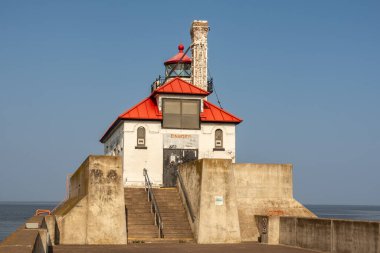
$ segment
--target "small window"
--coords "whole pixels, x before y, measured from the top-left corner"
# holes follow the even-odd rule
[[[145,128],[143,127],[139,127],[137,130],[137,144],[136,148],[146,148],[146,135]]]
[[[182,99],[184,100],[176,99],[163,99],[163,128],[190,129],[200,129],[200,100],[190,100]]]
[[[223,131],[221,129],[217,129],[215,132],[215,146],[214,150],[224,150],[223,145]]]

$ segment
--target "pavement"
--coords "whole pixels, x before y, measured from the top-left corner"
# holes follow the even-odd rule
[[[206,244],[184,243],[171,244],[155,243],[142,243],[140,244],[131,244],[119,246],[109,246],[101,245],[103,246],[83,245],[78,246],[70,245],[64,245],[54,246],[52,252],[55,253],[154,253],[168,253],[172,252],[199,253],[272,253],[314,253],[319,251],[308,250],[284,246],[270,245],[255,243],[224,244]]]

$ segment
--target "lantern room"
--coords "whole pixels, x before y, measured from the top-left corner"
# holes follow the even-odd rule
[[[164,62],[165,68],[165,75],[166,79],[174,77],[178,77],[189,78],[191,77],[191,62],[192,62],[191,58],[186,55],[183,51],[184,51],[184,47],[181,43],[178,47],[179,52],[176,55]]]

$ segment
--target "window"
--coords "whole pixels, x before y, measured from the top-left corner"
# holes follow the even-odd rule
[[[142,148],[142,149],[146,148],[146,143],[145,138],[146,140],[145,136],[146,136],[145,132],[145,128],[143,127],[139,127],[137,130],[137,144],[136,148]]]
[[[215,132],[215,146],[214,150],[224,150],[223,145],[223,131],[221,129],[217,129]]]
[[[166,76],[168,77],[170,72],[170,77],[174,77],[178,76],[183,77],[191,77],[191,64],[189,63],[177,63],[179,64],[175,63],[174,64],[170,64],[166,65]]]
[[[200,101],[198,100],[163,99],[163,127],[166,128],[191,129],[200,129]]]

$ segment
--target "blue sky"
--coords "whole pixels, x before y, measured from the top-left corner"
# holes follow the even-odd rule
[[[380,1],[374,1],[99,1],[4,1],[0,2],[0,201],[47,200],[58,201],[64,198],[66,175],[74,171],[89,154],[102,154],[102,145],[97,141],[115,117],[147,96],[151,82],[163,71],[163,62],[177,52],[177,44],[184,43],[187,47],[190,42],[189,30],[192,19],[208,19],[211,29],[209,36],[209,69],[224,108],[245,120],[237,129],[237,162],[278,163],[294,163],[294,196],[304,204],[380,204],[380,76]],[[216,101],[213,94],[210,101]]]

